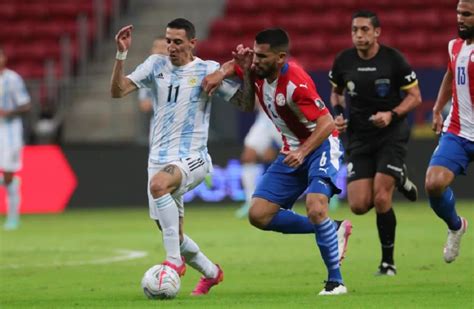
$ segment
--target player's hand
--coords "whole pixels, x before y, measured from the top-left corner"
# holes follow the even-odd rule
[[[305,157],[301,151],[297,150],[293,151],[285,152],[284,153],[286,156],[282,163],[284,163],[293,168],[296,168],[302,165]]]
[[[347,123],[348,123],[347,119],[343,119],[345,118],[341,115],[337,115],[334,121],[336,128],[340,134],[346,131],[347,127]]]
[[[236,48],[236,50],[232,52],[233,57],[236,62],[236,64],[240,66],[244,71],[250,70],[253,62],[253,58],[254,52],[251,48],[245,47],[241,44],[239,44]]]
[[[442,112],[433,112],[432,129],[438,136],[441,133],[443,125],[443,117],[441,113]]]
[[[119,52],[123,52],[127,50],[128,50],[131,45],[132,37],[132,33],[133,25],[129,25],[120,29],[116,35],[115,38],[117,49]]]
[[[386,112],[378,112],[370,117],[369,119],[376,127],[381,128],[387,127],[391,122],[392,120],[392,115],[390,111]]]
[[[214,92],[215,92],[222,82],[224,78],[224,74],[222,71],[218,70],[206,76],[202,81],[201,85],[204,91],[210,96],[212,96]]]

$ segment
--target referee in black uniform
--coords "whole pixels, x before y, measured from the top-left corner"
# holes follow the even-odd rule
[[[409,199],[413,201],[417,199],[417,187],[408,179],[404,163],[410,131],[405,115],[421,103],[421,97],[415,73],[402,55],[397,50],[377,43],[381,30],[378,18],[374,13],[367,11],[358,11],[352,17],[352,39],[355,47],[342,51],[335,59],[329,78],[332,85],[331,103],[336,114],[336,126],[340,132],[347,132],[348,143],[347,147],[348,199],[352,212],[359,215],[365,214],[375,205],[377,226],[382,249],[382,258],[377,274],[382,275],[396,275],[396,270],[393,257],[395,236],[396,218],[392,206],[392,197],[395,186]],[[349,99],[348,120],[344,119],[345,103],[345,93]],[[402,98],[401,92],[406,93]]]

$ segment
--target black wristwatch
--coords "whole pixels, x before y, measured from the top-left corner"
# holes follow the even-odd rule
[[[392,122],[398,120],[399,118],[399,117],[398,113],[393,110],[389,111],[391,112],[392,120],[391,120]]]

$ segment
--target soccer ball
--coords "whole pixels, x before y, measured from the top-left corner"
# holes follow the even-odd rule
[[[141,282],[141,286],[143,290],[145,295],[150,299],[171,299],[175,298],[178,293],[180,289],[180,278],[176,271],[170,267],[162,264],[159,264],[152,267],[146,271],[143,277]]]

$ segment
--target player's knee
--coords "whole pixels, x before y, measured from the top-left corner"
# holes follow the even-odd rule
[[[350,203],[350,207],[352,212],[357,215],[361,215],[365,214],[371,209],[371,205],[370,205],[367,203]]]
[[[150,182],[150,190],[151,194],[155,199],[161,197],[166,194],[168,193],[167,187],[166,184],[161,181],[157,179],[152,179]]]
[[[429,177],[429,175],[427,175],[425,182],[425,190],[428,196],[441,196],[445,189],[446,189],[446,185],[436,177]]]
[[[374,203],[377,208],[382,207],[386,205],[390,205],[391,204],[391,200],[392,198],[390,193],[383,191],[375,194],[374,201]]]
[[[321,198],[310,198],[308,199],[307,200],[306,207],[307,215],[310,221],[314,224],[316,224],[322,222],[327,216],[327,206],[328,204],[327,199]]]
[[[252,225],[257,228],[261,229],[265,229],[265,228],[269,223],[271,220],[265,212],[262,212],[260,208],[252,206],[249,210],[248,219],[251,225]]]

